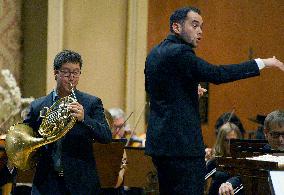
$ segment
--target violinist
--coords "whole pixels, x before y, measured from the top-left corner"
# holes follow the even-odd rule
[[[235,124],[239,129],[241,134],[241,138],[244,138],[245,132],[245,130],[241,121],[237,115],[235,113],[235,109],[234,109],[230,112],[225,112],[221,115],[219,117],[216,121],[215,126],[215,133],[216,137],[218,137],[218,133],[221,126],[228,122]],[[205,161],[208,161],[211,157],[212,159],[213,152],[212,148],[206,148],[205,151]]]
[[[112,134],[113,139],[126,139],[132,141],[126,143],[130,143],[132,144],[126,146],[134,146],[134,144],[140,144],[137,146],[140,146],[142,142],[142,139],[138,138],[135,134],[133,130],[131,130],[129,124],[127,124],[127,120],[131,117],[131,114],[126,118],[124,111],[120,108],[111,108],[106,111],[106,112],[110,114],[112,118],[113,123],[111,128]],[[121,163],[121,168],[118,174],[116,185],[115,184],[114,188],[109,188],[103,189],[103,194],[109,194],[107,195],[116,194],[142,194],[143,189],[131,188],[124,186],[123,185],[125,171],[127,170],[127,159],[126,152],[124,151]]]
[[[213,148],[213,158],[210,159],[206,164],[207,173],[212,173],[212,179],[208,194],[211,195],[217,195],[218,193],[222,194],[224,193],[222,192],[227,190],[227,188],[231,190],[228,191],[233,193],[233,189],[240,185],[241,184],[240,177],[236,176],[237,177],[230,177],[228,173],[221,171],[216,171],[213,173],[212,170],[216,169],[215,155],[216,156],[227,157],[231,156],[230,153],[230,149],[229,145],[230,139],[239,139],[242,137],[239,129],[238,126],[233,123],[229,122],[228,122],[224,124],[219,128],[217,138],[215,144]]]
[[[130,145],[128,146],[138,147],[143,146],[143,143],[145,143],[145,135],[143,138],[143,133],[141,136],[137,136],[136,133],[132,131],[129,124],[127,124],[127,119],[124,112],[121,108],[111,108],[110,107],[109,112],[111,115],[113,120],[112,135],[113,139],[118,139],[125,138],[128,140],[130,140]],[[128,118],[130,117],[132,116],[128,116]]]
[[[112,135],[113,139],[128,138],[131,133],[131,131],[129,125],[126,124],[125,120],[125,114],[123,110],[119,108],[110,108],[109,111],[110,115],[111,114],[113,121],[112,131]]]
[[[268,141],[268,145],[266,146],[265,147],[267,151],[272,150],[270,151],[275,151],[277,152],[273,155],[283,155],[284,149],[284,111],[282,110],[276,110],[267,115],[267,116],[264,121],[264,129],[265,135]],[[227,182],[221,185],[219,189],[219,194],[223,195],[228,194],[234,194],[234,192],[235,186],[231,185],[231,183]]]

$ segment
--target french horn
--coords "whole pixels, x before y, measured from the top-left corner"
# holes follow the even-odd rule
[[[6,145],[5,147],[9,162],[13,166],[21,170],[27,170],[33,168],[37,162],[36,158],[37,154],[36,153],[39,148],[45,145],[56,141],[63,137],[75,124],[77,119],[72,115],[70,110],[68,109],[68,105],[72,103],[77,101],[72,84],[71,84],[71,94],[58,100],[50,107],[45,107],[41,110],[40,115],[42,118],[42,122],[39,128],[37,133],[29,126],[25,124],[16,124],[10,127],[7,134],[6,139]]]

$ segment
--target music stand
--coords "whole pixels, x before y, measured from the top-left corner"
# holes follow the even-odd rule
[[[96,160],[96,165],[98,173],[100,179],[101,187],[106,188],[113,187],[116,185],[118,174],[119,173],[123,155],[124,149],[124,147],[126,143],[126,139],[114,139],[113,138],[112,143],[108,144],[94,143],[93,146],[93,150],[94,156]]]
[[[266,140],[246,139],[231,139],[230,142],[230,152],[232,157],[235,158],[240,158],[247,157],[256,156],[270,152],[268,148],[266,148],[268,141]]]
[[[226,172],[230,174],[230,176],[234,176],[238,175],[241,177],[242,183],[244,187],[244,194],[248,195],[252,195],[256,194],[265,195],[270,194],[270,188],[268,182],[268,171],[271,170],[277,170],[278,168],[278,163],[276,162],[264,161],[254,160],[242,158],[220,157],[215,157],[216,159],[217,166],[217,170],[224,172]]]
[[[154,166],[152,162],[151,157],[145,155],[144,152],[144,148],[130,147],[126,147],[125,149],[128,163],[124,178],[124,186],[143,188],[147,191],[158,191],[158,180],[156,168]]]

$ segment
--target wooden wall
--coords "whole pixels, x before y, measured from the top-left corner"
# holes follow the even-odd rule
[[[166,37],[169,32],[169,17],[174,10],[178,8],[190,5],[200,8],[204,22],[203,39],[197,50],[197,55],[210,62],[216,64],[224,64],[237,63],[253,58],[265,58],[275,56],[284,62],[284,38],[283,34],[284,30],[283,20],[284,12],[284,1],[270,0],[231,1],[223,0],[202,1],[196,0],[149,0],[148,25],[148,51]],[[254,130],[258,125],[248,120],[249,117],[254,117],[258,114],[269,114],[272,110],[284,108],[284,73],[274,69],[266,69],[261,72],[261,76],[231,83],[219,85],[209,85],[209,94],[208,123],[202,125],[204,140],[207,145],[211,146],[215,143],[214,127],[215,121],[223,112],[230,111],[235,108],[237,114],[243,123],[246,130]]]

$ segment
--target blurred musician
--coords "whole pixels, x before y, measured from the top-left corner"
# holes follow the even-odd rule
[[[125,138],[129,136],[131,132],[129,126],[130,125],[126,125],[125,116],[125,114],[123,110],[119,108],[112,108],[108,110],[111,115],[113,120],[112,133],[112,137],[115,139]]]
[[[271,148],[277,150],[284,151],[284,111],[282,110],[276,110],[267,115],[266,119],[265,117],[264,125],[264,129],[265,135]]]
[[[246,133],[242,123],[238,116],[236,115],[234,111],[236,110],[232,109],[234,110],[230,112],[225,112],[220,116],[219,117],[216,121],[215,126],[215,132],[216,136],[218,135],[218,131],[222,125],[228,122],[230,122],[236,125],[239,129],[241,133],[243,139],[245,134]]]
[[[145,145],[145,135],[143,138],[143,133],[141,137],[136,135],[136,134],[134,131],[132,134],[131,130],[130,125],[126,123],[127,121],[125,114],[123,110],[119,108],[110,108],[109,111],[113,119],[112,136],[115,139],[119,139],[123,138],[130,139],[131,146],[136,147],[140,147]]]
[[[131,116],[126,117],[124,111],[120,108],[111,108],[107,110],[110,114],[112,118],[113,123],[111,128],[112,134],[112,138],[115,139],[130,139],[130,143],[132,144],[128,145],[134,147],[139,147],[143,146],[143,143],[145,143],[144,139],[137,136],[135,134],[131,129],[129,124],[127,124],[127,121]],[[124,174],[127,168],[127,159],[126,152],[124,152],[122,159],[120,172],[119,171],[116,185],[112,188],[103,189],[103,193],[108,195],[115,194],[142,194],[142,190],[141,189],[131,188],[126,187],[128,186],[123,186]]]
[[[221,115],[219,117],[216,121],[215,126],[215,133],[216,137],[218,137],[218,133],[221,126],[228,122],[235,124],[238,127],[241,134],[241,137],[244,138],[245,132],[245,130],[241,121],[238,116],[234,113],[235,111],[235,109],[232,110],[234,111],[229,112],[225,112]],[[205,151],[205,161],[208,161],[211,157],[212,159],[213,152],[212,148],[206,148]]]
[[[272,153],[273,151],[277,152],[272,155],[267,155],[249,158],[246,159],[250,159],[268,161],[273,161],[278,162],[279,167],[283,166],[283,156],[278,156],[284,154],[284,111],[282,110],[276,110],[267,115],[267,116],[264,121],[264,132],[269,144],[266,147],[267,152]],[[220,195],[221,194],[234,194],[233,189],[235,189],[235,186],[233,186],[228,182],[222,184],[219,190]]]
[[[230,178],[229,174],[225,172],[219,171],[213,171],[211,170],[216,170],[216,163],[214,158],[215,156],[219,156],[226,157],[231,156],[230,154],[229,141],[232,139],[240,139],[242,136],[238,126],[233,123],[229,122],[228,122],[224,124],[219,128],[217,137],[216,142],[213,149],[213,158],[208,161],[206,165],[207,171],[207,177],[210,177],[210,174],[212,174],[212,179],[208,194],[210,195],[214,195],[218,194],[218,190],[220,194],[234,194],[233,189],[240,185],[240,178],[238,177],[234,177]]]

